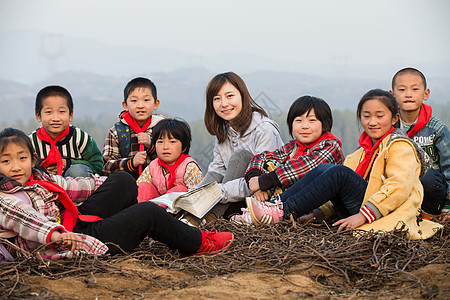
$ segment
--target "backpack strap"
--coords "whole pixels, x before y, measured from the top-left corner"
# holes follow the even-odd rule
[[[115,127],[118,135],[119,147],[119,152],[122,158],[127,158],[130,152],[131,138],[130,127],[119,121],[119,122],[115,123]]]

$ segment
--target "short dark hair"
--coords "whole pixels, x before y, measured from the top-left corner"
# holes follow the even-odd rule
[[[247,130],[251,123],[252,119],[252,113],[256,111],[267,117],[267,115],[263,108],[258,105],[252,98],[243,79],[233,72],[227,72],[225,73],[217,74],[209,81],[206,91],[206,107],[204,116],[204,120],[207,131],[212,135],[216,136],[219,143],[223,143],[226,138],[226,134],[225,127],[228,122],[217,115],[214,108],[213,103],[214,98],[225,83],[229,83],[235,87],[239,91],[242,101],[242,109],[238,116],[229,122],[234,129],[242,135]]]
[[[310,112],[313,108],[316,117],[322,124],[323,132],[331,131],[333,123],[332,113],[329,106],[323,99],[311,96],[306,95],[299,98],[294,101],[291,106],[288,113],[287,118],[287,124],[290,134],[293,138],[292,130],[293,126],[293,122],[295,118],[302,115],[306,113],[308,116]]]
[[[404,74],[414,74],[420,76],[422,80],[424,85],[424,89],[427,89],[427,84],[426,79],[423,73],[417,69],[411,67],[407,67],[400,70],[393,76],[391,86],[392,84],[392,90],[393,90],[398,76]]]
[[[12,143],[20,145],[27,149],[30,153],[32,158],[37,159],[37,157],[30,138],[22,131],[18,129],[12,128],[6,128],[0,132],[0,153],[4,153],[3,152],[8,145]]]
[[[69,108],[69,114],[72,114],[74,106],[72,97],[68,90],[63,87],[55,85],[51,85],[53,86],[47,86],[40,90],[37,95],[36,97],[35,106],[35,114],[40,117],[41,115],[41,111],[43,107],[43,101],[47,98],[53,96],[59,96],[65,99],[66,99],[68,108]]]
[[[378,100],[382,103],[391,111],[392,115],[392,117],[396,116],[399,112],[398,104],[396,99],[395,96],[387,91],[380,89],[373,89],[364,94],[363,96],[360,100],[358,104],[357,111],[357,116],[358,120],[361,120],[361,113],[362,107],[364,103],[370,100]]]
[[[160,121],[153,127],[152,132],[152,140],[151,138],[152,148],[155,148],[156,140],[165,136],[172,137],[176,139],[181,141],[182,147],[182,153],[189,154],[192,139],[190,127],[187,122],[179,118],[168,118]]]
[[[137,77],[128,82],[125,88],[124,89],[124,100],[122,101],[126,102],[128,97],[132,91],[133,92],[136,88],[149,88],[155,101],[156,99],[157,101],[157,90],[155,85],[150,79],[142,77]]]

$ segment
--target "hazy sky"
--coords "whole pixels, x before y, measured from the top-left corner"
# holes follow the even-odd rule
[[[280,60],[313,63],[333,63],[337,61],[347,61],[353,64],[364,63],[384,63],[392,61],[409,64],[426,61],[434,63],[450,61],[450,0],[380,0],[374,1],[352,0],[297,1],[233,0],[224,1],[190,0],[167,0],[163,1],[141,0],[78,0],[74,1],[54,0],[0,0],[0,31],[37,29],[69,36],[90,38],[113,45],[145,46],[153,48],[174,48],[200,55],[213,55],[225,52],[241,52],[260,55]]]

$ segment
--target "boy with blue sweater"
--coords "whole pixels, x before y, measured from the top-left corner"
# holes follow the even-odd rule
[[[441,121],[432,115],[432,110],[430,106],[424,103],[429,97],[430,91],[427,87],[425,76],[419,70],[412,68],[404,68],[396,73],[392,80],[392,88],[391,92],[397,99],[401,118],[400,122],[407,135],[422,147],[432,159],[433,163],[431,169],[420,179],[424,189],[424,196],[422,208],[425,212],[434,215],[440,215],[441,220],[446,221],[450,221],[450,203],[449,199],[450,191],[450,133],[447,126]]]

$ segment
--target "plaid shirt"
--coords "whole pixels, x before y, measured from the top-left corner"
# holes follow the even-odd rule
[[[30,251],[50,241],[50,237],[54,230],[58,230],[65,233],[64,227],[58,221],[58,217],[62,206],[59,201],[57,193],[51,192],[36,184],[30,186],[26,186],[16,181],[0,175],[0,229],[7,232],[18,234],[14,239],[14,243],[21,248]],[[94,176],[90,178],[85,177],[73,178],[46,174],[37,170],[33,170],[33,177],[37,180],[45,180],[55,182],[65,190],[74,203],[81,203],[99,187],[107,177]],[[83,240],[83,250],[89,253],[103,254],[107,251],[107,247],[100,241],[92,237],[80,234]],[[53,250],[51,254],[43,256],[49,258],[57,258],[64,256],[63,252],[67,252],[68,249],[58,248],[58,251]],[[30,199],[30,205],[13,195],[9,196],[8,194],[12,194],[22,192]]]
[[[119,148],[119,136],[114,125],[109,131],[107,136],[105,142],[102,154],[103,155],[104,165],[102,171],[104,175],[109,175],[116,171],[125,171],[133,175],[136,180],[139,177],[138,168],[132,165],[132,160],[139,151],[139,146],[136,132],[130,128],[130,151],[127,157],[122,157]],[[147,167],[152,160],[156,158],[156,152],[152,149],[146,149],[147,155],[145,163],[142,166],[143,171]],[[154,115],[153,114],[151,124],[145,132],[151,137],[152,128],[161,120],[166,117],[159,115]],[[123,111],[119,116],[119,121],[127,125],[126,121],[122,117]]]
[[[281,164],[272,172],[277,178],[282,186],[280,187],[288,187],[296,182],[314,168],[323,163],[342,164],[344,160],[344,156],[341,147],[341,142],[336,139],[327,139],[321,141],[307,150],[306,154],[302,156],[294,157],[297,151],[298,147],[295,139],[273,152],[267,151],[258,154],[253,157],[246,172],[245,177],[247,182],[254,176],[264,173],[265,165],[268,161],[276,161]]]

